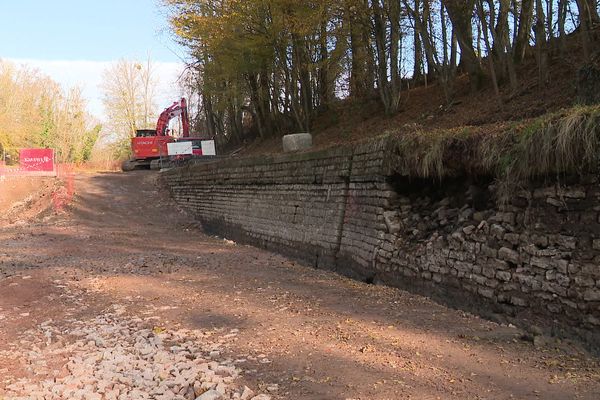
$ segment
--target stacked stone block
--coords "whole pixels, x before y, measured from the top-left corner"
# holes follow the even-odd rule
[[[534,183],[502,202],[491,182],[465,183],[468,177],[440,182],[425,180],[411,182],[409,178],[391,174],[384,140],[357,146],[305,154],[222,160],[169,171],[161,175],[178,203],[196,216],[208,232],[301,258],[312,266],[332,269],[359,279],[403,287],[495,318],[544,326],[561,335],[577,335],[593,346],[600,344],[600,186],[595,176],[577,177],[560,184]]]

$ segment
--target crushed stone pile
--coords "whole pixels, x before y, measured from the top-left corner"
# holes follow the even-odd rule
[[[60,330],[50,321],[42,323],[37,332],[28,331],[21,342],[22,348],[3,352],[0,357],[21,361],[35,378],[21,379],[6,386],[3,399],[10,400],[102,400],[141,399],[170,400],[270,400],[271,396],[264,394],[255,394],[251,389],[236,382],[243,372],[238,366],[246,360],[221,359],[222,345],[229,338],[235,337],[237,330],[228,331],[220,338],[215,336],[213,332],[203,332],[199,330],[170,330],[159,327],[148,328],[151,318],[126,317],[124,309],[117,306],[113,312],[106,313],[88,321],[73,321],[72,327]],[[53,369],[54,360],[65,360],[62,369]]]

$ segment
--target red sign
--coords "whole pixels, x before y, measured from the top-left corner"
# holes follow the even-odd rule
[[[19,160],[21,169],[26,171],[49,172],[54,172],[54,151],[51,149],[21,149],[19,155]]]

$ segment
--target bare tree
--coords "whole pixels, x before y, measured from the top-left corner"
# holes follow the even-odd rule
[[[151,126],[152,122],[149,117],[153,116],[154,102],[153,100],[155,96],[156,82],[154,76],[153,65],[149,56],[146,60],[145,65],[137,64],[136,67],[138,69],[142,87],[143,95],[143,126],[146,127]]]
[[[152,62],[148,59],[144,64],[126,60],[121,60],[115,63],[105,70],[101,87],[103,91],[103,102],[107,118],[107,127],[122,139],[127,139],[135,134],[136,129],[152,128],[154,124],[155,110],[154,97],[156,82],[153,76],[153,69]]]

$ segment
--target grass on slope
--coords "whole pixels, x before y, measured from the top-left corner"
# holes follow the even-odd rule
[[[437,130],[416,130],[409,133],[389,134],[392,168],[402,174],[416,177],[441,179],[447,176],[453,176],[469,173],[483,174],[493,176],[506,186],[511,187],[530,178],[561,174],[583,173],[597,167],[600,150],[600,105],[594,106],[577,106],[519,122],[510,122],[495,126],[493,134],[486,134],[488,126],[474,127],[470,126],[453,129]]]

